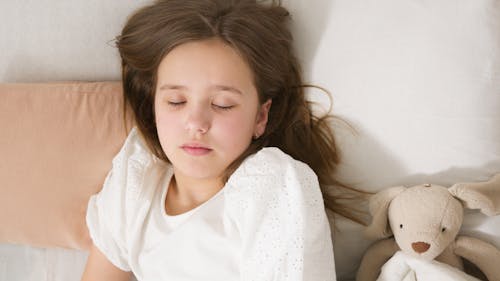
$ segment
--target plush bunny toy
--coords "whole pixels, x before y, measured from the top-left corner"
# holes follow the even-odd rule
[[[372,196],[369,206],[373,219],[371,224],[366,228],[366,234],[374,238],[385,238],[376,242],[368,249],[363,258],[357,276],[357,281],[380,280],[479,280],[463,272],[462,258],[466,259],[477,266],[490,281],[500,280],[500,251],[494,246],[476,238],[461,236],[457,236],[463,220],[463,208],[478,209],[483,213],[489,216],[500,214],[500,174],[496,174],[490,181],[481,183],[457,184],[449,188],[430,184],[415,186],[410,188],[402,187],[395,187],[386,189]]]

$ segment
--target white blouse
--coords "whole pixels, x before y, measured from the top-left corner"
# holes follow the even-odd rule
[[[101,250],[112,263],[123,270],[133,272],[139,281],[173,280],[178,281],[236,280],[253,281],[288,280],[326,281],[335,280],[334,259],[329,225],[316,175],[306,164],[295,160],[277,148],[265,148],[246,159],[232,175],[224,187],[210,199],[194,209],[180,215],[172,216],[166,214],[164,206],[169,181],[173,173],[173,168],[153,155],[135,127],[131,132],[121,150],[113,160],[113,166],[106,179],[102,190],[89,200],[86,220],[94,245]]]

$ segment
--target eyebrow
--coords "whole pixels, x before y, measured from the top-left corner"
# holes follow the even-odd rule
[[[211,87],[211,88],[218,91],[226,91],[241,95],[243,95],[243,92],[236,88],[231,86],[223,85],[215,85]],[[168,84],[163,84],[160,88],[160,90],[185,90],[188,88],[187,87],[182,85]]]
[[[227,91],[235,93],[241,95],[243,95],[242,91],[234,87],[222,85],[215,85],[213,88],[220,91]]]
[[[165,84],[160,87],[160,90],[178,90],[180,89],[183,90],[187,88],[185,86],[169,84]]]

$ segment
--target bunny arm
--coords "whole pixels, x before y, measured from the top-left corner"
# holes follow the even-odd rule
[[[499,264],[500,258],[500,250],[493,245],[479,239],[465,236],[459,236],[455,242],[454,249],[454,253],[468,260],[474,264],[485,274],[489,281],[500,281],[500,268]]]
[[[359,281],[372,281],[377,279],[380,274],[382,266],[398,251],[400,250],[399,247],[393,238],[388,238],[376,242],[369,247],[365,253],[363,257],[359,268],[357,273],[356,280]]]
[[[464,270],[463,259],[454,252],[455,248],[453,247],[455,247],[454,243],[451,243],[439,256],[434,259],[437,261],[447,264],[456,268],[462,271]]]

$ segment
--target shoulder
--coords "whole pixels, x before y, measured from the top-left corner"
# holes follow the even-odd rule
[[[145,191],[142,185],[147,182],[154,185],[155,181],[150,180],[146,181],[145,177],[147,176],[155,178],[162,174],[168,167],[166,163],[159,159],[151,152],[142,136],[136,128],[133,128],[124,143],[120,151],[113,160],[112,168],[110,172],[117,182],[121,183],[122,187],[126,187],[127,192],[129,192],[132,197],[137,196]]]
[[[118,153],[113,159],[113,170],[118,170],[126,168],[127,164],[130,162],[135,162],[144,166],[148,165],[153,159],[153,155],[147,147],[145,141],[135,126],[130,132],[123,145]]]
[[[231,202],[235,204],[238,210],[248,205],[272,205],[277,202],[294,205],[299,204],[317,204],[322,205],[322,197],[317,177],[313,170],[306,164],[293,158],[279,149],[274,147],[266,147],[255,154],[248,157],[232,175],[228,181],[226,189],[226,196]]]
[[[141,226],[155,196],[160,189],[159,183],[167,165],[155,158],[146,145],[138,131],[134,128],[130,133],[119,152],[112,161],[112,167],[105,180],[101,191],[91,197],[88,203],[86,219],[88,229],[93,242],[106,256],[114,264],[124,270],[129,270],[128,259],[128,251],[132,233],[136,233]]]
[[[316,176],[312,169],[306,164],[293,158],[276,147],[264,147],[256,153],[246,158],[242,163],[239,168],[235,171],[230,179],[245,177],[259,176],[280,177],[287,173],[300,173],[300,175],[307,177],[316,177]]]
[[[270,280],[279,272],[287,272],[291,280],[302,280],[306,275],[311,280],[333,280],[335,276],[332,245],[329,226],[324,207],[323,200],[317,176],[305,163],[298,161],[276,148],[266,148],[247,158],[233,174],[225,187],[227,214],[234,222],[242,241],[242,275],[257,280]]]
[[[146,169],[151,165],[153,158],[140,134],[136,128],[133,128],[129,134],[117,155],[113,158],[112,167],[107,176],[102,189],[100,193],[101,197],[111,196],[110,200],[116,201],[121,195],[125,196],[129,193],[132,199],[136,193],[137,194],[140,187],[140,182]]]
[[[147,201],[151,201],[156,191],[156,186],[162,173],[166,168],[166,164],[162,162],[153,155],[147,147],[142,137],[135,127],[129,134],[122,147],[112,162],[112,167],[107,176],[100,192],[90,198],[89,204],[89,208],[93,207],[101,212],[105,219],[112,221],[122,217],[126,218],[135,214],[137,208],[141,208],[147,205]]]

